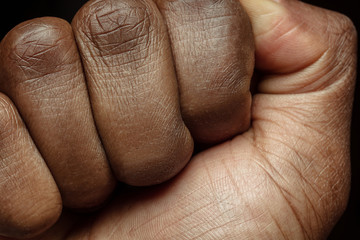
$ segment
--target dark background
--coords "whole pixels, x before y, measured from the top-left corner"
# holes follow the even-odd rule
[[[0,40],[12,27],[21,22],[35,17],[50,16],[55,16],[63,18],[70,21],[78,9],[87,1],[85,0],[29,0],[25,1],[13,0],[5,0],[1,2],[0,19]],[[358,123],[360,122],[360,88],[356,87],[355,101],[354,106],[352,128],[352,142],[351,146],[352,150],[352,189],[348,207],[345,213],[336,226],[329,238],[330,240],[347,239],[360,239],[360,166],[359,162],[360,150],[360,127]],[[306,2],[343,13],[352,19],[358,30],[360,29],[360,9],[358,6],[358,0],[304,0]]]

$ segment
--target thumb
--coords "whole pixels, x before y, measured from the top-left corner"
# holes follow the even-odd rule
[[[321,38],[319,28],[326,27],[315,23],[325,21],[323,14],[319,15],[318,11],[314,7],[290,0],[286,1],[258,0],[253,1],[245,0],[240,1],[245,5],[252,20],[256,36],[257,56],[257,67],[263,70],[268,70],[273,72],[284,73],[293,72],[309,65],[318,59],[326,49],[318,40]],[[315,11],[317,14],[310,14],[311,11]]]
[[[258,92],[254,97],[252,113],[252,128],[250,132],[255,146],[267,157],[264,165],[271,169],[270,173],[297,215],[298,222],[306,229],[316,229],[320,232],[328,232],[340,216],[346,207],[350,184],[350,125],[356,70],[356,31],[351,21],[343,15],[293,0],[240,0],[251,18],[256,42],[256,67],[261,77],[258,86]]]
[[[353,24],[347,17],[338,13],[323,9],[295,0],[240,0],[250,16],[253,26],[256,42],[256,65],[257,69],[268,72],[268,76],[261,83],[259,87],[261,92],[278,93],[304,92],[323,88],[333,83],[338,77],[328,81],[330,76],[328,72],[342,76],[345,64],[351,67],[347,73],[354,75],[356,54],[356,32]],[[322,78],[317,74],[321,71],[322,75],[327,75],[329,78]]]

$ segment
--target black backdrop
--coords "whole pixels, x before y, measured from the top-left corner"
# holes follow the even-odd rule
[[[23,1],[19,0],[3,0],[0,6],[0,39],[14,26],[21,22],[35,17],[48,16],[55,16],[63,18],[70,21],[76,12],[87,0],[27,0]],[[360,239],[360,165],[358,160],[360,155],[360,127],[358,124],[360,121],[360,90],[357,85],[356,91],[352,127],[352,173],[352,189],[348,207],[345,213],[334,229],[329,239]],[[357,0],[304,0],[307,2],[343,13],[351,18],[359,30],[360,28],[360,9]]]

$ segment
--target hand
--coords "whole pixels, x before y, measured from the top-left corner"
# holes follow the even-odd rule
[[[257,91],[253,96],[250,129],[228,141],[197,154],[180,174],[167,183],[146,189],[125,189],[100,212],[84,219],[79,215],[65,211],[59,221],[38,239],[80,239],[84,238],[105,239],[184,239],[195,238],[210,239],[239,238],[272,239],[325,238],[346,206],[349,183],[349,130],[355,71],[355,31],[350,21],[339,14],[309,6],[298,1],[241,0],[250,18],[255,36]],[[116,177],[123,181],[137,185],[143,185],[150,180],[155,183],[158,177],[169,178],[182,168],[191,153],[192,142],[181,120],[169,48],[161,23],[157,23],[156,31],[147,31],[153,22],[136,23],[136,18],[145,14],[137,9],[127,12],[126,28],[119,28],[118,13],[121,8],[116,4],[111,5],[114,11],[108,12],[110,1],[88,3],[77,15],[72,23],[85,70],[90,99],[88,100],[79,56],[68,25],[57,19],[39,19],[15,28],[1,43],[1,90],[9,96],[14,104],[4,95],[1,99],[1,164],[0,233],[16,237],[34,235],[49,227],[57,219],[62,203],[53,176],[62,194],[63,203],[73,208],[93,207],[104,201],[114,187],[114,180],[105,159],[105,151]],[[195,96],[192,87],[182,87],[194,76],[211,77],[218,73],[213,79],[231,79],[232,74],[249,73],[241,70],[246,64],[236,62],[234,56],[244,56],[242,50],[251,52],[251,40],[245,45],[238,31],[246,31],[246,21],[238,14],[228,14],[236,9],[236,1],[216,1],[213,18],[206,17],[207,8],[192,6],[193,1],[160,1],[158,5],[168,26],[181,95],[182,115],[196,141],[208,144],[220,141],[246,129],[248,121],[246,104],[231,115],[231,103],[220,109],[231,116],[226,118],[241,123],[237,129],[230,122],[223,126],[220,118],[210,118],[208,126],[195,125],[206,120],[193,116],[210,100],[205,93],[209,87],[198,87],[206,91],[195,102],[203,100],[203,104],[185,111],[183,106]],[[142,96],[146,97],[146,110],[150,106],[168,104],[169,113],[161,112],[166,124],[182,131],[170,131],[161,139],[156,131],[140,134],[148,122],[141,118],[153,119],[143,110],[131,109],[138,104],[125,104],[129,109],[120,108],[123,100],[136,103]],[[166,162],[149,169],[143,169],[149,164],[141,164],[164,145],[172,148],[178,161],[170,175],[145,175],[173,165]],[[213,95],[224,89],[224,100],[230,99],[230,93],[247,100],[248,74],[244,75],[239,91],[231,92],[232,84],[213,90]],[[129,139],[121,142],[130,155],[120,159],[138,158],[139,164],[118,161],[117,156],[122,150],[114,139]],[[123,49],[111,42],[113,35],[125,43],[125,51],[131,49],[133,59],[120,58]],[[149,84],[151,92],[131,91],[139,76]],[[199,53],[186,47],[203,43],[211,45],[217,43],[216,48],[202,48]],[[153,3],[144,0],[151,17],[159,16]],[[211,125],[220,129],[210,136],[205,136],[207,127]],[[118,118],[124,119],[126,127],[110,125]],[[123,39],[120,33],[125,30],[134,34],[132,39]],[[12,56],[23,61],[13,65],[4,60]],[[196,58],[207,52],[218,58]],[[70,177],[63,169],[80,170]],[[78,161],[56,165],[71,157]],[[209,63],[218,67],[219,71],[210,72]],[[251,57],[243,59],[249,65],[244,69],[251,69]],[[97,130],[106,151],[102,150]],[[114,96],[128,96],[124,99],[114,99]],[[92,119],[90,101],[95,121],[85,120]],[[201,64],[190,66],[191,60]],[[203,33],[190,29],[204,29]],[[143,171],[133,177],[137,169]],[[22,123],[17,108],[27,127]],[[55,92],[58,101],[52,101]],[[234,48],[240,53],[232,55]],[[143,60],[139,65],[136,56]],[[231,64],[222,66],[228,59]],[[208,1],[196,1],[203,5]],[[197,14],[188,11],[195,8]],[[104,34],[94,31],[102,29]],[[71,192],[71,186],[78,191]]]

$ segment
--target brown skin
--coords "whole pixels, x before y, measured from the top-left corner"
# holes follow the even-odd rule
[[[249,129],[250,120],[251,96],[250,91],[250,80],[253,73],[254,63],[254,43],[251,25],[247,15],[237,0],[219,1],[198,0],[176,1],[166,1],[158,0],[158,6],[167,24],[173,53],[179,87],[182,115],[185,122],[196,142],[204,145],[215,144],[230,138]]]
[[[0,63],[1,67],[0,74],[0,90],[8,96],[13,101],[26,125],[33,140],[53,175],[61,193],[64,205],[74,208],[90,208],[102,203],[107,198],[114,188],[115,180],[112,174],[94,124],[89,100],[79,55],[71,27],[66,21],[54,18],[41,18],[24,22],[10,31],[2,41],[0,47],[1,54]]]
[[[190,159],[193,148],[193,141],[190,134],[181,117],[177,85],[166,27],[156,6],[152,1],[134,1],[90,1],[77,13],[72,23],[84,67],[90,99],[96,124],[105,149],[113,170],[118,179],[129,184],[139,186],[157,184],[169,179],[179,172]]]
[[[79,53],[68,24],[56,18],[36,19],[22,25],[31,27],[29,32],[18,26],[13,29],[1,43],[1,88],[12,100],[1,94],[0,117],[0,180],[0,203],[0,235],[21,238],[34,236],[47,229],[57,220],[61,209],[60,192],[65,196],[74,189],[89,195],[94,207],[111,191],[113,178],[103,158],[85,158],[84,154],[105,152],[115,176],[122,181],[138,185],[161,182],[176,174],[189,160],[193,144],[188,129],[198,143],[212,144],[231,136],[237,137],[206,150],[195,156],[181,173],[167,183],[147,188],[121,188],[116,197],[100,211],[89,216],[64,211],[58,222],[47,231],[32,239],[227,239],[324,239],[345,208],[349,189],[349,131],[356,59],[356,35],[352,23],[344,16],[295,1],[240,0],[250,17],[255,38],[256,71],[261,73],[257,93],[253,97],[250,129],[239,135],[249,123],[247,105],[250,98],[248,91],[253,60],[249,53],[252,47],[250,27],[243,12],[236,1],[192,0],[150,1],[127,1],[104,0],[88,2],[77,14],[72,24]],[[46,27],[45,35],[34,43],[55,41],[57,47],[41,51],[42,43],[37,47],[26,47],[23,36],[37,32],[39,24]],[[68,201],[78,207],[90,207],[79,195],[68,194]],[[10,61],[8,56],[16,56],[14,49],[25,49],[19,56],[27,61]],[[79,151],[78,162],[68,161],[72,151]],[[63,151],[68,154],[54,154],[59,160],[50,159],[51,151]],[[96,181],[96,185],[88,184],[77,173]],[[50,121],[58,108],[69,115],[58,114]],[[16,192],[7,182],[20,186]],[[85,78],[89,99],[84,94]],[[55,51],[67,44],[66,51]],[[80,72],[80,57],[85,73]],[[217,66],[220,71],[215,71],[208,66]],[[228,116],[224,124],[220,116]],[[208,98],[209,91],[213,91],[213,98]]]
[[[17,237],[22,237],[27,235],[29,230],[33,234],[39,234],[45,229],[51,227],[56,221],[62,209],[61,197],[55,182],[52,177],[50,172],[32,140],[16,108],[6,96],[0,93],[0,146],[1,150],[0,175],[0,187],[1,191],[0,204],[0,230],[1,234]]]

